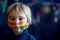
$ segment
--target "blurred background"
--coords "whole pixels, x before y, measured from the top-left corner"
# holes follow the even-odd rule
[[[7,34],[9,33],[9,31],[8,28],[4,27],[4,29],[6,29],[6,30],[3,30],[3,26],[7,26],[5,24],[6,21],[5,21],[5,13],[6,13],[6,10],[8,6],[11,5],[12,3],[15,3],[15,2],[21,2],[27,5],[31,8],[31,11],[32,11],[32,25],[30,25],[30,27],[28,28],[29,33],[36,37],[37,40],[58,40],[59,39],[60,40],[60,0],[0,0],[0,40],[1,38],[4,37],[4,33]],[[6,31],[4,32],[4,31]],[[5,32],[6,32],[6,33]],[[2,33],[3,33],[3,34]],[[2,35],[1,35],[2,34]],[[3,35],[3,36],[2,36]]]

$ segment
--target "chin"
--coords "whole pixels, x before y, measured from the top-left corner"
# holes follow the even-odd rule
[[[16,30],[19,32],[24,31],[22,30]]]
[[[19,27],[17,30],[19,32],[23,31],[23,29],[22,31]]]

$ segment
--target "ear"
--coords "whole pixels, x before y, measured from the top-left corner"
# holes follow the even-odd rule
[[[28,28],[29,27],[29,23],[27,22],[26,24],[26,28]]]
[[[30,24],[30,20],[28,19],[27,18],[27,23]]]
[[[29,19],[27,19],[27,24],[29,21]]]

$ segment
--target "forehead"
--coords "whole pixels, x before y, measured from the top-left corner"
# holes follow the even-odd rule
[[[14,10],[12,10],[9,14],[8,16],[25,16],[27,15],[23,12],[18,12]]]

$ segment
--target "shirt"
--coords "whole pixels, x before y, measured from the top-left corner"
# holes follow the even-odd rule
[[[19,35],[17,35],[12,32],[4,37],[3,40],[36,40],[36,38],[32,36],[32,35],[28,33],[28,30],[24,30],[25,31],[21,34]]]

